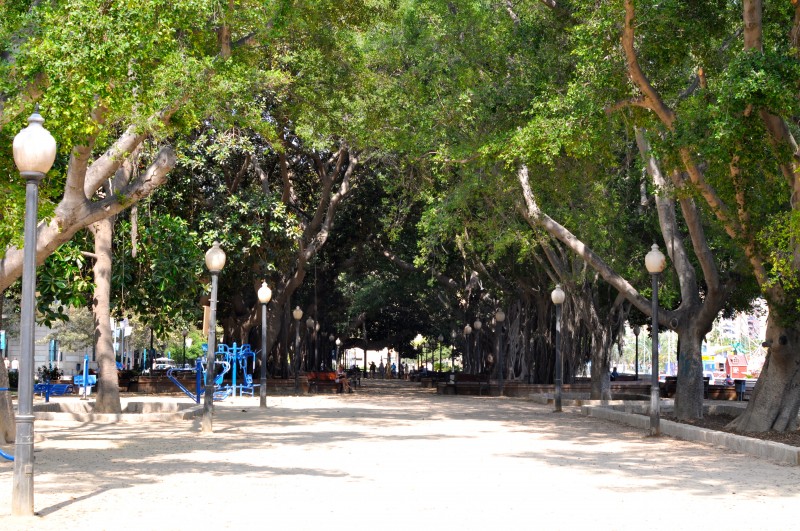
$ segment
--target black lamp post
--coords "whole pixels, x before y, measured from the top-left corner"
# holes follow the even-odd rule
[[[331,345],[331,346],[335,346],[335,337],[333,334],[329,334],[328,338]],[[330,361],[330,353],[328,356],[328,361]],[[337,351],[337,356],[338,354],[338,347],[335,347]],[[325,368],[323,365],[323,369]]]
[[[451,330],[451,382],[455,383],[454,382],[454,354],[455,342],[457,335],[456,330]]]
[[[471,365],[470,348],[470,336],[472,331],[472,327],[468,324],[464,328],[464,333],[466,348],[466,355],[465,359],[470,361]]]
[[[182,358],[182,366],[181,368],[185,367],[186,357],[186,342],[188,333],[188,329],[183,329],[182,332],[183,339]]]
[[[638,381],[639,368],[638,365],[638,339],[640,332],[640,325],[635,325],[632,330],[635,337],[635,380]]]
[[[666,259],[663,253],[661,253],[655,242],[645,257],[645,265],[652,278],[652,301],[651,314],[652,322],[651,326],[653,338],[652,343],[652,365],[651,388],[650,417],[650,434],[654,436],[660,435],[660,394],[658,376],[659,371],[658,354],[658,335],[659,331],[658,318],[658,276],[664,269],[666,265]]]
[[[474,354],[476,355],[478,371],[479,374],[483,368],[483,363],[482,354],[480,348],[480,332],[482,327],[482,323],[480,319],[476,319],[473,324],[473,326],[475,333],[475,350]]]
[[[439,347],[439,369],[441,372],[442,368],[442,364],[441,355],[444,338],[442,334],[441,333],[438,337]]]
[[[340,338],[335,339],[336,349],[336,360],[337,366],[340,362],[339,361],[339,350],[342,343]],[[339,367],[334,367],[335,371]]]
[[[551,293],[551,299],[556,307],[555,363],[555,394],[554,399],[555,407],[554,412],[562,412],[562,366],[560,348],[561,309],[566,295],[558,283],[555,288]]]
[[[303,315],[303,312],[298,305],[292,312],[295,321],[296,337],[295,341],[294,360],[294,371],[295,389],[295,393],[299,393],[299,375],[300,363],[299,359],[300,343],[300,338],[299,334],[300,326],[300,321]]]
[[[41,180],[53,165],[56,154],[56,143],[52,136],[42,125],[44,121],[37,109],[28,119],[28,126],[15,136],[13,143],[13,157],[20,174],[26,180],[26,189],[20,330],[21,353],[20,358],[18,392],[18,412],[16,416],[16,437],[12,492],[12,514],[16,516],[33,516],[33,467],[34,417],[32,411],[34,371],[34,344],[36,296],[36,254],[38,206],[38,187]]]
[[[215,378],[216,372],[215,361],[216,339],[216,320],[218,277],[225,264],[226,258],[225,252],[221,248],[218,242],[214,242],[212,248],[207,251],[205,257],[206,265],[212,277],[212,283],[210,301],[208,344],[206,367],[206,375],[204,405],[202,424],[202,432],[212,432],[213,397],[215,388]]]
[[[261,344],[262,343],[260,378],[260,408],[267,408],[267,361],[268,357],[267,348],[268,305],[270,301],[272,293],[265,281],[263,281],[261,287],[257,290],[258,299],[262,306],[262,314],[261,318],[262,330]]]
[[[498,340],[498,350],[499,378],[499,392],[500,396],[503,396],[504,386],[504,376],[505,368],[502,345],[502,333],[503,323],[506,317],[504,312],[500,309],[498,309],[495,315],[495,320],[497,324]]]
[[[309,317],[306,321],[306,325],[308,330],[306,345],[305,370],[308,371],[309,359],[312,359],[312,365],[313,363],[313,359],[311,355],[312,345],[313,343],[315,322],[313,318]]]

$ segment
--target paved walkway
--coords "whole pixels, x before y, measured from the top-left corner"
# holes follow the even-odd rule
[[[258,410],[258,398],[240,398],[217,405],[213,435],[199,433],[199,420],[129,424],[36,421],[36,431],[47,439],[36,445],[35,518],[10,517],[11,463],[0,466],[0,529],[48,529],[127,530],[212,528],[222,529],[472,529],[514,528],[519,529],[699,529],[715,524],[752,529],[800,529],[800,467],[784,466],[699,444],[646,436],[642,431],[581,416],[576,408],[554,415],[550,407],[508,398],[438,396],[409,383],[367,381],[364,391],[350,395],[269,398],[269,410]]]

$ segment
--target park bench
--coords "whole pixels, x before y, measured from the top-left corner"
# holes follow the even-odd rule
[[[476,394],[480,396],[485,391],[488,396],[489,392],[489,386],[490,382],[488,374],[480,374],[476,375],[463,373],[455,373],[454,382],[455,383],[446,385],[453,385],[455,394]]]
[[[675,395],[677,387],[677,377],[671,376],[666,376],[664,382],[659,382],[660,392],[660,396],[663,398],[671,398]],[[703,377],[704,398],[709,398],[709,387],[710,377]]]
[[[361,387],[362,370],[355,368],[357,369],[349,369],[346,374],[350,382],[351,387]]]
[[[749,400],[752,395],[753,390],[757,381],[756,379],[734,379],[734,385],[736,392],[738,401]]]
[[[309,372],[307,375],[309,386],[309,391],[314,393],[329,392],[337,393],[340,385],[336,381],[336,373],[331,371],[325,371],[323,372]]]
[[[49,396],[61,396],[74,393],[72,384],[60,384],[40,383],[34,385],[34,393],[45,397],[46,401],[49,401]]]

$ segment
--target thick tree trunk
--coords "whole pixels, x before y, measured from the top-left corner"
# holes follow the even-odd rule
[[[730,423],[729,427],[738,431],[761,432],[773,430],[780,432],[798,430],[798,413],[800,409],[800,348],[800,324],[790,327],[782,326],[780,317],[775,310],[771,308],[767,324],[766,342],[769,346],[768,354],[760,376],[746,410],[736,419]]]
[[[610,365],[608,333],[607,330],[600,329],[592,332],[592,361],[590,374],[591,376],[591,389],[590,398],[593,400],[611,400],[610,383]]]
[[[99,413],[121,413],[121,409],[117,370],[110,323],[110,305],[111,287],[113,219],[107,218],[91,224],[91,231],[94,237],[96,258],[93,270],[94,274],[95,288],[93,304],[93,310],[95,322],[95,336],[96,350],[99,367],[95,411]]]
[[[16,436],[15,416],[14,414],[10,390],[8,391],[0,391],[0,441],[7,443],[14,443]],[[9,382],[8,371],[4,362],[0,358],[0,389],[9,389]]]
[[[678,375],[675,399],[675,416],[680,419],[699,419],[703,417],[703,403],[704,397],[702,357],[701,344],[707,330],[699,325],[694,319],[684,326],[680,326],[677,330],[679,340],[678,367]],[[688,315],[696,315],[697,312],[688,311]]]

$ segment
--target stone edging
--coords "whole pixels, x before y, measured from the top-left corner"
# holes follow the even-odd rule
[[[149,413],[101,414],[60,412],[38,411],[34,412],[35,420],[60,421],[70,421],[104,423],[134,423],[157,422],[166,422],[178,420],[188,420],[203,414],[203,404],[178,411]]]
[[[800,448],[794,446],[742,436],[660,419],[661,434],[688,441],[707,443],[777,462],[796,466],[800,464]],[[583,415],[628,425],[643,430],[650,430],[650,420],[648,416],[616,411],[603,406],[581,405],[581,411]]]

